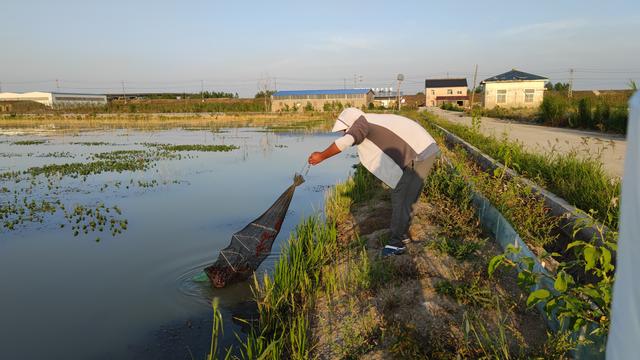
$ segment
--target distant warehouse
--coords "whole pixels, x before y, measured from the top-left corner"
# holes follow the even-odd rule
[[[36,92],[18,93],[4,92],[0,94],[0,101],[31,101],[39,103],[49,107],[64,107],[87,106],[100,106],[108,104],[106,95],[92,94],[65,93],[51,92]]]
[[[301,111],[305,109],[322,111],[329,110],[334,110],[338,108],[350,106],[359,108],[363,107],[367,107],[373,102],[374,96],[374,92],[370,89],[341,89],[337,90],[311,90],[279,91],[274,93],[271,98],[271,110],[275,112],[280,111]]]

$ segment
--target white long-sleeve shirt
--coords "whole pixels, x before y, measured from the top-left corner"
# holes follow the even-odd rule
[[[347,116],[341,115],[334,129],[346,130],[346,134],[334,142],[341,151],[353,145],[357,145],[358,153],[361,163],[373,174],[392,188],[396,186],[402,175],[404,168],[414,160],[422,160],[439,152],[436,142],[424,128],[416,122],[405,117],[391,114],[367,114],[355,109],[346,109],[352,112]]]

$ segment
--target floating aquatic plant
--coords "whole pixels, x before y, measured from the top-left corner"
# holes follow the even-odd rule
[[[22,141],[18,141],[11,143],[14,145],[38,145],[47,143],[47,140],[20,140]]]
[[[193,144],[189,145],[162,145],[161,148],[167,151],[190,151],[213,152],[226,152],[234,150],[239,149],[239,147],[232,145],[210,145]]]

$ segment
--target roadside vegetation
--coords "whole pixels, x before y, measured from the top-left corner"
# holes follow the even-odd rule
[[[576,128],[618,133],[626,134],[628,115],[628,101],[631,91],[627,96],[615,95],[609,95],[604,94],[600,96],[578,95],[568,99],[564,93],[550,93],[546,94],[539,110],[539,118],[544,123],[552,126]]]
[[[441,109],[446,110],[452,111],[463,112],[464,110],[465,109],[461,107],[454,103],[446,102],[447,103],[443,103],[440,107]]]
[[[626,134],[628,115],[628,102],[634,90],[610,92],[604,91],[596,96],[592,91],[574,91],[572,97],[568,98],[566,89],[563,90],[549,90],[545,92],[543,101],[539,109],[519,108],[503,108],[498,106],[491,109],[484,109],[476,106],[470,113],[488,117],[538,123],[549,126],[571,128],[621,134]],[[448,111],[457,109],[444,109]]]
[[[551,215],[546,208],[542,199],[532,194],[531,189],[516,179],[504,178],[505,169],[499,169],[492,174],[487,174],[477,167],[471,157],[463,149],[449,149],[443,147],[445,156],[452,166],[453,172],[465,180],[459,187],[472,186],[474,190],[487,197],[514,227],[522,238],[546,266],[548,273],[541,273],[534,270],[535,259],[521,256],[520,249],[512,246],[507,248],[504,254],[493,257],[488,265],[488,273],[492,276],[500,269],[518,270],[517,282],[520,288],[528,294],[527,304],[531,309],[539,303],[548,317],[557,317],[561,329],[575,332],[584,331],[588,337],[582,342],[597,352],[603,352],[610,320],[611,294],[615,268],[613,255],[617,249],[617,224],[609,229],[589,216],[579,222],[574,228],[573,236],[582,228],[590,227],[595,229],[592,239],[578,240],[571,238],[561,238],[558,230],[559,218]],[[612,198],[602,217],[609,226],[616,215],[611,213],[618,210],[616,200]],[[433,133],[442,145],[444,140],[436,128],[430,127]],[[465,196],[457,198],[456,202],[465,202]],[[543,283],[552,285],[539,287]],[[457,289],[446,288],[450,292]]]
[[[598,153],[590,154],[590,157],[578,156],[580,149],[564,154],[553,151],[543,154],[529,152],[519,143],[482,134],[474,128],[450,123],[434,115],[426,113],[417,115],[422,121],[433,122],[452,132],[478,148],[485,153],[566,200],[578,208],[584,211],[613,229],[617,228],[619,220],[619,206],[618,201],[621,188],[621,180],[610,178],[605,171]]]

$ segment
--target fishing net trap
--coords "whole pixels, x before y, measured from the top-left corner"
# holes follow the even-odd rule
[[[226,248],[222,249],[215,263],[205,268],[204,271],[214,287],[221,288],[231,283],[244,280],[250,276],[270,253],[273,243],[281,228],[295,191],[296,187],[303,183],[304,179],[302,175],[296,174],[292,185],[287,188],[279,197],[272,206],[256,219],[251,222],[242,229],[232,235],[230,244]]]

